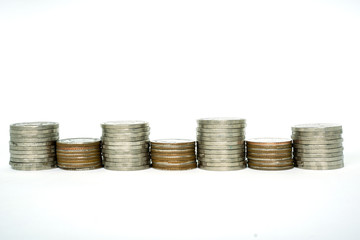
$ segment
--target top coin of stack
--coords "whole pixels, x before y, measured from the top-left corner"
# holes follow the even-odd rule
[[[245,156],[245,134],[246,120],[237,118],[206,118],[197,120],[198,125],[197,132],[197,140],[198,142],[197,149],[199,164],[199,168],[209,170],[215,170],[219,171],[224,170],[238,170],[246,167]]]
[[[292,156],[292,143],[291,139],[277,138],[255,138],[246,141],[247,147],[247,156],[249,169],[250,168],[261,170],[283,170],[290,169],[294,167]]]
[[[111,170],[138,170],[150,168],[149,145],[149,138],[150,130],[148,122],[142,121],[113,121],[102,123],[101,126],[103,131],[102,136],[102,151],[104,162],[104,168]]]
[[[153,168],[167,170],[184,170],[196,168],[197,166],[195,150],[195,141],[182,139],[163,139],[161,140],[157,140],[151,141],[151,154],[152,164]]]
[[[321,170],[335,169],[342,168],[344,165],[343,159],[342,130],[342,126],[337,124],[321,123],[314,124],[306,124],[296,125],[292,127],[292,135],[294,150],[294,158],[297,167],[306,169]]]
[[[57,141],[56,146],[57,157],[58,167],[69,170],[87,170],[94,169],[102,167],[101,156],[101,144],[100,139],[94,138],[70,138]]]
[[[10,125],[10,164],[13,169],[20,170],[39,170],[48,169],[56,167],[56,162],[55,143],[59,137],[59,131],[58,133],[59,124],[54,122],[28,122],[24,123],[17,123]]]

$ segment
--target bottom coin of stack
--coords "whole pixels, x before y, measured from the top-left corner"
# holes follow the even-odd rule
[[[58,167],[63,169],[70,170],[87,170],[100,168],[102,167],[101,150],[101,143],[100,139],[94,138],[71,138],[67,139],[58,140],[56,144],[57,150],[57,155]]]
[[[294,153],[295,165],[300,168],[314,170],[323,170],[338,169],[344,167],[343,156],[343,151],[342,126],[337,124],[318,123],[316,124],[307,124],[297,125],[292,127],[292,137],[294,145]]]
[[[291,139],[275,138],[254,138],[246,141],[247,145],[247,151],[248,167],[253,169],[264,170],[283,170],[290,169],[294,167],[292,156],[292,143]]]
[[[185,170],[197,168],[196,156],[195,151],[195,141],[182,139],[164,139],[160,140],[151,141],[151,151],[152,167],[157,169],[168,170]]]

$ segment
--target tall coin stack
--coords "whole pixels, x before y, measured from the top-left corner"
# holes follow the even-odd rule
[[[58,133],[59,124],[54,122],[27,122],[25,123],[17,123],[10,125],[10,164],[13,169],[20,170],[42,170],[56,167],[56,162],[55,143],[59,137],[59,131]]]
[[[342,130],[342,126],[337,124],[319,123],[317,124],[308,124],[296,125],[292,127],[292,135],[294,150],[294,157],[296,166],[303,169],[322,170],[326,170],[342,168],[344,165],[343,159]]]
[[[57,159],[58,167],[63,169],[70,170],[87,170],[94,169],[102,167],[101,154],[101,143],[100,139],[94,138],[70,138],[68,139],[62,139],[56,142],[56,147]]]
[[[184,170],[193,169],[197,167],[195,148],[195,141],[182,139],[165,139],[159,140],[151,141],[151,151],[152,167],[157,169],[168,170]]]
[[[112,122],[106,122],[101,124],[102,130],[102,151],[104,162],[104,168],[111,170],[140,170],[150,168],[149,143],[149,138],[150,130],[148,122],[142,121],[114,121]]]
[[[220,171],[225,170],[237,170],[246,168],[245,155],[245,133],[246,121],[245,119],[231,118],[206,118],[197,120],[198,125],[197,132],[197,139],[198,143],[197,148],[197,152],[199,163],[199,168],[207,170],[215,170]]]
[[[246,141],[247,147],[247,156],[248,164],[249,168],[261,170],[283,170],[290,169],[294,167],[292,155],[292,139],[274,138],[255,138]]]

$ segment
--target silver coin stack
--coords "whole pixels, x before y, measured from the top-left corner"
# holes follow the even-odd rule
[[[42,170],[54,168],[56,167],[56,159],[55,144],[59,137],[59,131],[58,133],[59,124],[54,122],[27,122],[23,123],[17,123],[10,125],[10,161],[9,163],[14,170]]]
[[[197,120],[198,125],[197,132],[197,154],[199,162],[199,168],[207,170],[223,171],[234,170],[238,170],[246,168],[245,153],[245,134],[246,120],[237,118],[205,118]]]
[[[113,121],[111,122],[106,122],[101,124],[102,130],[102,151],[104,168],[110,170],[121,170],[125,171],[132,170],[140,170],[150,168],[149,139],[150,130],[148,122],[142,121]]]
[[[305,169],[320,170],[325,170],[342,168],[344,165],[343,159],[342,130],[342,126],[337,124],[318,123],[316,124],[305,124],[297,125],[292,127],[292,135],[294,151],[295,166]]]

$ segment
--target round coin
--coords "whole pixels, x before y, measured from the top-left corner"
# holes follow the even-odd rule
[[[15,123],[10,125],[10,129],[13,130],[19,130],[30,129],[34,130],[43,129],[51,129],[58,128],[59,126],[59,124],[55,122],[24,122],[20,123]]]
[[[133,128],[145,128],[149,127],[149,126],[148,122],[140,120],[124,120],[120,121],[110,121],[102,123],[101,126],[103,128],[108,128],[106,129],[113,128],[124,128],[128,129]]]
[[[338,124],[328,123],[316,123],[312,124],[301,124],[293,126],[292,129],[294,131],[314,132],[321,131],[340,131],[342,130],[342,126]]]

